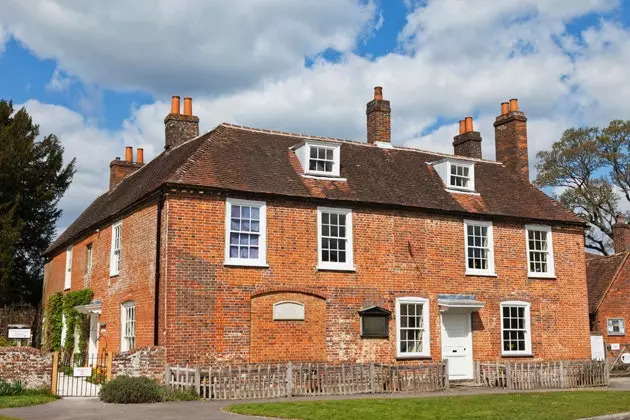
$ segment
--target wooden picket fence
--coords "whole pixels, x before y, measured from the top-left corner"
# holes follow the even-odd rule
[[[479,361],[475,362],[475,382],[480,385],[517,390],[527,390],[561,388],[576,388],[606,386],[609,384],[609,375],[606,361],[586,360],[583,361],[520,362],[485,362]]]
[[[448,390],[447,366],[445,362],[410,365],[358,364],[290,363],[284,364],[257,364],[230,366],[214,366],[206,368],[197,368],[166,365],[165,373],[165,384],[173,389],[194,389],[203,399],[220,400],[270,398],[317,395],[347,395],[369,393],[422,392]]]

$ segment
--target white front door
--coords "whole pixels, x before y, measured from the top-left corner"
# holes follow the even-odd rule
[[[441,314],[442,324],[442,351],[443,359],[448,361],[448,372],[450,380],[473,379],[473,355],[472,340],[471,317],[471,313],[450,313],[446,312]]]
[[[98,343],[100,318],[100,314],[91,313],[90,315],[89,343],[88,341],[88,365],[92,366],[97,364],[98,350]]]

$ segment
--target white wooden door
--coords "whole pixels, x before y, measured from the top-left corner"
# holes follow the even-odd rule
[[[605,360],[606,356],[604,345],[603,337],[599,335],[591,335],[591,344],[592,360]]]
[[[454,380],[473,379],[473,351],[472,344],[471,313],[442,313],[442,351],[443,359],[448,360],[449,379]]]
[[[100,315],[92,313],[90,316],[90,328],[89,332],[88,353],[88,365],[92,366],[97,364],[98,350],[98,339],[99,333]]]

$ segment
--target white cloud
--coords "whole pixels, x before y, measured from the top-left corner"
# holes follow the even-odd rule
[[[46,86],[46,89],[57,92],[63,92],[68,90],[71,85],[73,81],[71,77],[70,77],[58,68],[56,68],[49,82]]]
[[[0,22],[0,55],[4,52],[6,43],[8,42],[9,34],[4,28],[2,24]]]

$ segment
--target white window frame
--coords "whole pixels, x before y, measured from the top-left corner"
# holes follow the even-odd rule
[[[296,149],[296,153],[301,164],[305,175],[312,175],[316,177],[324,177],[340,178],[340,153],[341,145],[337,143],[318,141],[313,141],[309,140]],[[311,147],[321,147],[333,150],[333,167],[331,172],[312,170],[310,169],[310,159]]]
[[[224,256],[224,264],[234,266],[268,267],[266,256],[267,256],[266,202],[262,201],[245,200],[227,197],[226,200],[225,227]],[[236,257],[230,257],[230,244],[231,222],[231,217],[232,205],[251,206],[258,207],[260,220],[259,231],[259,252],[258,259],[248,259]]]
[[[68,290],[71,289],[72,271],[73,246],[71,245],[67,247],[66,252],[65,276],[64,279],[64,290]]]
[[[531,329],[531,314],[530,309],[531,305],[529,302],[521,301],[504,301],[500,303],[500,335],[501,354],[504,356],[532,356],[531,337],[532,336]],[[504,331],[504,323],[503,325],[504,318],[503,311],[504,307],[524,307],[525,327],[525,350],[518,350],[508,351],[504,350],[504,339],[503,335]]]
[[[488,276],[496,276],[494,260],[494,251],[493,228],[493,223],[490,221],[464,220],[465,259],[465,275]],[[469,247],[468,242],[468,226],[478,226],[487,228],[488,252],[488,269],[479,269],[469,268],[468,263],[468,251]]]
[[[118,276],[120,272],[120,265],[122,260],[121,256],[123,244],[122,235],[122,220],[112,224],[112,235],[110,253],[110,277]],[[119,242],[119,248],[117,249],[115,248],[116,242],[116,231],[118,230],[120,235]]]
[[[624,336],[625,334],[625,322],[624,318],[618,317],[610,317],[612,318],[607,318],[607,334],[610,336]],[[620,327],[621,327],[619,332],[612,331],[611,328],[611,321],[620,321]]]
[[[533,278],[555,278],[554,255],[552,232],[551,226],[543,225],[530,224],[525,226],[526,253],[528,277]],[[543,231],[547,233],[547,257],[548,255],[547,264],[547,273],[533,272],[531,270],[530,252],[529,241],[529,231]]]
[[[65,348],[65,343],[67,335],[67,321],[65,313],[62,313],[62,325],[60,341],[60,346],[61,348]]]
[[[135,349],[136,347],[137,314],[135,301],[126,301],[121,306],[121,326],[120,345],[121,351],[127,351]],[[126,326],[129,321],[128,316],[128,312],[133,309],[133,345],[131,346],[127,338],[126,331]]]
[[[94,248],[93,243],[92,241],[91,243],[87,244],[86,247],[86,258],[85,275],[88,276],[91,274],[92,268],[93,248]]]
[[[475,192],[475,180],[474,163],[465,162],[457,161],[452,161],[448,160],[446,168],[447,170],[446,175],[447,179],[446,184],[448,185],[448,189],[459,191],[464,191]],[[465,187],[453,185],[451,183],[451,170],[452,166],[458,166],[467,167],[469,171],[469,186]]]
[[[430,329],[430,315],[429,300],[425,298],[413,297],[402,297],[396,299],[396,354],[398,359],[415,358],[427,358],[431,356]],[[400,305],[403,304],[423,304],[423,310],[422,314],[423,322],[423,329],[422,334],[423,352],[409,352],[401,353],[400,339],[401,335],[401,326]]]
[[[317,207],[317,229],[318,251],[318,261],[317,270],[355,271],[353,249],[353,226],[352,209],[323,207]],[[322,261],[322,213],[326,212],[346,216],[346,262],[338,262]]]

